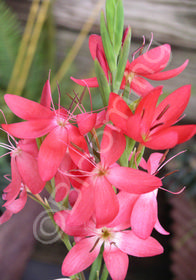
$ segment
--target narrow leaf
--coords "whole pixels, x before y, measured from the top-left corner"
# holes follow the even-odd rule
[[[91,268],[89,279],[90,280],[97,280],[97,272],[100,272],[100,270],[102,262],[103,248],[104,250],[103,244],[100,251],[100,252],[98,256],[92,265]]]
[[[122,0],[107,0],[106,3],[106,15],[108,30],[111,42],[114,48],[114,53],[115,51],[116,56],[118,56],[120,49],[122,41],[123,32],[124,20],[124,13]]]
[[[117,67],[117,72],[115,81],[116,83],[116,88],[118,88],[119,89],[121,84],[125,69],[128,58],[129,53],[130,49],[131,34],[131,30],[130,28],[128,32],[122,48],[120,54]]]
[[[106,25],[103,11],[101,12],[100,23],[100,29],[102,40],[103,45],[106,57],[109,67],[112,73],[113,72],[116,70],[116,60],[113,47],[111,43],[110,39]]]
[[[123,154],[122,155],[119,160],[122,167],[123,166],[128,167],[128,163],[130,155],[134,147],[135,143],[135,141],[127,136],[125,136],[126,138],[126,147]]]
[[[95,71],[99,85],[99,87],[101,94],[104,106],[107,106],[108,104],[109,97],[110,93],[110,87],[108,83],[107,79],[104,72],[97,59],[95,59]]]

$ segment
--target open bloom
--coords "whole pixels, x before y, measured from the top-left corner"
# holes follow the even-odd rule
[[[128,216],[124,211],[124,206],[127,202],[126,196],[119,194],[118,198],[120,207],[118,214],[113,222],[101,228],[96,228],[96,223],[91,219],[87,224],[79,226],[68,226],[67,221],[69,214],[67,211],[63,211],[55,213],[54,218],[56,223],[66,233],[75,237],[76,244],[74,246],[69,252],[65,258],[62,267],[62,274],[66,276],[70,276],[84,270],[94,262],[100,251],[102,245],[104,246],[103,257],[108,270],[112,279],[115,280],[124,280],[126,276],[129,262],[128,255],[139,257],[147,257],[157,255],[163,253],[163,248],[153,237],[148,237],[145,241],[136,236],[132,230],[125,230],[129,227]],[[131,211],[132,205],[131,205],[128,212]]]
[[[126,84],[129,84],[130,88],[134,90],[138,95],[145,96],[153,87],[145,78],[152,80],[166,80],[174,77],[180,74],[184,70],[188,63],[188,59],[178,68],[166,71],[162,71],[167,65],[169,61],[171,54],[171,48],[169,44],[165,44],[154,48],[146,52],[135,59],[131,62],[127,61],[126,67],[124,73],[123,79],[121,85],[121,89],[124,89]],[[93,34],[89,38],[89,47],[92,58],[98,60],[109,82],[109,67],[105,55],[101,37]],[[80,85],[84,86],[93,87],[99,87],[98,82],[96,77],[91,78],[87,79],[76,79],[71,77],[72,80]]]
[[[83,154],[79,152],[75,154],[75,150],[70,149],[70,154],[79,167],[82,174],[80,178],[84,178],[84,181],[81,180],[81,184],[75,187],[80,189],[80,191],[77,202],[75,204],[72,210],[69,218],[69,222],[79,224],[86,222],[95,213],[97,226],[99,227],[113,220],[118,213],[119,207],[115,192],[112,186],[114,186],[118,189],[137,194],[146,193],[159,187],[163,184],[160,179],[143,171],[138,170],[126,167],[119,166],[116,162],[120,157],[125,149],[126,143],[124,135],[115,128],[107,125],[104,130],[100,151],[100,161],[97,163],[87,158]],[[77,174],[75,180],[78,180]]]
[[[40,104],[22,97],[9,94],[5,94],[5,100],[9,108],[19,117],[27,121],[23,122],[10,124],[2,124],[3,129],[12,135],[19,138],[30,139],[41,137],[47,135],[42,144],[39,151],[38,162],[39,170],[41,177],[44,181],[50,180],[56,174],[57,170],[61,163],[67,150],[67,144],[74,141],[75,138],[79,138],[81,146],[84,150],[88,148],[85,139],[80,133],[77,127],[73,126],[69,121],[72,116],[65,108],[59,108],[56,110],[51,110],[49,106],[50,99],[46,96],[48,98],[42,98],[42,104]]]
[[[141,99],[134,113],[131,110],[124,100],[118,95],[112,92],[110,95],[108,110],[110,120],[127,135],[131,138],[149,148],[157,150],[168,149],[172,148],[178,144],[182,143],[190,139],[196,132],[196,125],[174,125],[179,119],[187,106],[190,96],[190,85],[186,85],[176,90],[168,96],[157,106],[158,99],[162,91],[162,87],[156,87],[147,95]]]

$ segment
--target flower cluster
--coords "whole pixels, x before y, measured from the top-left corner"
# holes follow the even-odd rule
[[[155,88],[145,79],[156,80],[163,80],[172,78],[181,73],[187,65],[188,61],[176,69],[165,71],[161,71],[167,66],[171,53],[170,46],[166,44],[154,48],[145,52],[143,47],[139,49],[139,56],[131,62],[128,61],[130,45],[130,28],[126,29],[123,36],[122,20],[119,14],[116,20],[120,22],[114,26],[120,30],[113,30],[113,18],[108,15],[108,10],[118,13],[122,12],[122,1],[106,1],[107,28],[102,13],[101,17],[101,36],[91,35],[89,39],[89,46],[92,57],[95,61],[95,67],[96,77],[82,80],[71,78],[77,83],[86,87],[99,87],[104,106],[97,112],[92,111],[86,112],[77,95],[73,99],[72,106],[76,104],[73,110],[60,107],[60,101],[57,110],[54,105],[52,99],[49,78],[46,82],[43,89],[40,104],[22,97],[10,94],[5,94],[5,101],[13,113],[25,121],[9,124],[2,124],[2,129],[7,132],[10,141],[11,171],[11,181],[4,191],[3,197],[6,210],[0,219],[0,223],[6,222],[13,214],[18,212],[24,207],[28,194],[35,197],[47,209],[51,209],[49,203],[42,199],[40,194],[47,183],[49,193],[55,193],[55,200],[59,208],[52,213],[52,218],[62,231],[68,236],[73,236],[76,244],[71,248],[62,265],[62,275],[69,276],[80,273],[97,260],[99,255],[103,256],[105,264],[110,275],[113,280],[123,280],[126,276],[129,262],[128,255],[140,257],[148,257],[163,253],[163,247],[151,235],[154,228],[161,234],[169,234],[160,224],[158,218],[157,193],[162,186],[162,181],[157,175],[166,158],[166,153],[157,151],[169,149],[190,139],[196,132],[196,125],[176,125],[187,105],[190,97],[190,85],[184,86],[174,91],[159,103],[158,101],[163,89],[161,86]],[[143,156],[146,147],[158,152],[152,152],[146,161]],[[131,102],[131,94],[133,90],[139,98],[135,101]],[[118,9],[112,9],[111,2],[119,5]],[[18,143],[14,137],[19,138]]]

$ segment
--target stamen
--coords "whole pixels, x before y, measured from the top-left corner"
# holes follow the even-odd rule
[[[5,116],[1,108],[0,111],[0,112],[2,115],[6,124],[7,124],[7,121]]]
[[[148,52],[152,44],[153,40],[153,32],[151,32],[151,39],[147,49],[146,52]]]
[[[143,119],[145,112],[145,108],[143,108],[142,112],[141,119]]]
[[[143,48],[144,50],[145,42],[145,38],[146,37],[142,36],[143,37],[143,41],[142,46],[137,49],[136,50],[132,55],[132,59],[134,62],[135,56],[139,51],[139,55],[142,54]]]
[[[75,90],[74,93],[75,94],[78,101],[78,104],[82,107],[83,111],[83,112],[87,112],[86,111],[82,103],[81,102],[81,96],[79,99],[78,94],[76,94]]]
[[[88,85],[85,80],[82,80],[86,85],[87,88],[89,93],[90,100],[91,108],[91,112],[93,107],[92,104],[92,98],[89,86]]]
[[[75,150],[73,146],[72,148],[72,146],[68,144],[69,149],[70,148],[81,156],[85,159],[95,167],[96,167],[96,163],[95,163],[89,159],[89,157],[85,155],[85,151],[83,150],[79,147],[73,143],[71,143],[72,145],[76,147],[76,148]],[[82,151],[83,154],[80,153],[77,149],[77,148]]]
[[[164,124],[163,122],[161,123],[159,123],[153,126],[148,130],[151,131],[156,128]]]
[[[177,192],[173,192],[162,187],[160,187],[158,188],[172,194],[176,194],[177,195],[182,193],[186,188],[185,185],[181,190]]]
[[[58,96],[59,94],[58,101],[58,112],[60,115],[60,101],[61,95],[60,88],[58,82],[57,82]]]
[[[50,81],[51,69],[49,69],[48,80]]]
[[[167,105],[166,106],[158,116],[156,119],[156,120],[160,120],[164,114],[165,114],[168,109],[169,109],[170,105],[169,104]]]
[[[160,179],[162,180],[167,177],[177,172],[179,172],[179,170],[175,170],[173,171],[172,171],[168,173],[164,176]]]
[[[159,165],[161,165],[164,161],[169,151],[169,150],[168,148],[162,156],[159,162]]]
[[[94,250],[98,243],[101,238],[100,237],[98,238],[97,239],[91,250],[88,252],[90,253]]]
[[[186,152],[186,150],[182,150],[184,151],[180,151],[180,152],[173,156],[165,162],[163,162],[165,163],[160,166],[159,167],[156,172],[159,172],[160,170],[161,169],[170,161],[175,158],[181,154]]]
[[[10,182],[12,181],[10,177],[9,179],[10,175],[11,174],[5,174],[3,177]]]

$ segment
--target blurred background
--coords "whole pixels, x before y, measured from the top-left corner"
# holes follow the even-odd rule
[[[83,89],[72,82],[69,77],[84,78],[93,77],[93,62],[88,47],[88,35],[94,33],[99,33],[99,17],[100,9],[105,7],[105,0],[42,0],[0,0],[0,105],[9,123],[13,118],[3,100],[4,93],[11,93],[27,97],[33,100],[39,100],[43,86],[48,76],[49,69],[51,69],[51,83],[54,99],[58,98],[56,82],[60,84],[61,96],[61,105],[68,106],[70,100],[66,94],[80,93]],[[167,169],[163,170],[163,176],[172,170],[181,170],[164,180],[164,186],[171,191],[177,191],[185,185],[188,189],[180,195],[174,195],[159,191],[159,219],[164,227],[171,232],[170,236],[161,236],[154,232],[153,234],[165,248],[165,253],[157,257],[143,259],[131,257],[129,271],[126,279],[139,280],[149,279],[154,280],[193,280],[196,276],[196,177],[196,140],[192,139],[188,143],[173,150],[168,156],[172,156],[183,149],[188,151],[169,163]],[[165,95],[185,84],[192,84],[192,96],[186,112],[186,118],[180,122],[196,123],[196,0],[124,0],[125,26],[131,25],[132,31],[131,55],[142,43],[144,35],[148,44],[151,39],[151,32],[153,32],[152,48],[164,43],[169,43],[172,48],[172,57],[167,69],[179,67],[188,57],[189,63],[186,69],[177,77],[168,81],[153,84],[163,84]],[[49,242],[55,239],[52,225],[47,221],[41,234],[34,240],[35,230],[32,225],[38,218],[42,216],[43,210],[32,201],[28,201],[25,209],[15,216],[8,222],[0,226],[0,280],[50,280],[61,276],[61,264],[66,254],[64,246],[58,239],[55,243]],[[3,174],[9,173],[9,162],[5,157],[0,160],[1,179],[0,193],[8,183],[2,178]],[[95,109],[101,107],[101,102],[96,90],[91,90]],[[88,94],[84,99],[86,108],[89,108]],[[4,136],[0,131],[0,142],[5,142]],[[0,148],[1,155],[5,152]],[[1,206],[4,201],[0,201]]]

